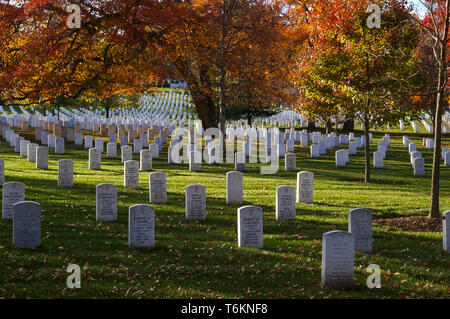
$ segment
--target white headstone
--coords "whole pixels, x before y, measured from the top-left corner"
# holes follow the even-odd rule
[[[96,186],[96,221],[113,221],[117,220],[117,186],[113,184],[103,183],[105,184],[100,184]]]
[[[185,195],[185,215],[187,220],[206,220],[206,188],[202,185],[190,185],[186,186]]]
[[[338,230],[329,232],[323,234],[322,241],[322,262],[321,281],[323,286],[343,289],[353,287],[354,267],[354,250],[355,246],[354,235],[343,231]]]
[[[107,144],[107,157],[110,158],[116,158],[117,156],[117,144],[112,142],[111,142]]]
[[[31,249],[41,247],[41,209],[39,203],[27,201],[21,201],[13,205],[13,240],[14,248],[24,248]]]
[[[354,242],[355,250],[361,252],[372,253],[372,214],[371,210],[362,208],[356,208],[349,211],[348,228],[348,232],[354,235]]]
[[[129,160],[132,160],[133,158],[132,147],[127,145],[125,146],[121,146],[121,157],[122,163],[124,163]]]
[[[65,143],[64,138],[56,138],[55,141],[55,153],[58,154],[62,155],[65,154]]]
[[[92,170],[101,170],[101,154],[100,150],[95,148],[91,148],[90,150],[89,148],[89,169]]]
[[[414,157],[413,164],[414,176],[424,176],[425,174],[424,158],[422,158],[416,157],[415,159]]]
[[[289,186],[279,186],[276,190],[276,220],[295,220],[296,216],[295,197],[295,187]]]
[[[417,151],[417,145],[414,143],[410,143],[408,147],[409,149],[409,151],[410,155],[413,151]]]
[[[446,252],[450,252],[450,211],[447,211],[443,213],[443,248]]]
[[[246,169],[246,156],[244,151],[240,152],[236,152],[235,155],[235,170],[237,171],[244,172]]]
[[[91,135],[87,135],[86,137],[85,135],[84,141],[85,139],[85,143],[84,147],[85,149],[89,149],[92,148],[93,144],[93,137]]]
[[[444,154],[444,165],[446,166],[450,166],[450,151],[449,151],[445,153]]]
[[[378,151],[373,153],[374,160],[374,164],[373,164],[375,168],[383,168],[384,166],[384,162],[383,160],[384,156],[384,152],[380,151]]]
[[[198,151],[192,151],[190,152],[189,153],[189,169],[190,171],[194,171],[196,172],[201,171],[201,153]]]
[[[95,142],[95,149],[99,150],[101,154],[102,153],[104,152],[104,143],[103,139],[96,139]]]
[[[129,235],[129,248],[150,248],[155,246],[155,211],[153,207],[149,205],[143,204],[140,204],[129,207],[129,227],[128,231]]]
[[[235,204],[239,205],[243,203],[243,172],[233,171],[232,172],[228,172],[226,175],[226,202],[229,204]]]
[[[149,199],[151,203],[160,204],[164,204],[168,201],[167,200],[166,174],[163,172],[154,172],[149,174]]]
[[[20,143],[20,156],[23,157],[27,157],[27,145],[30,144],[30,141],[26,140],[21,140]]]
[[[289,153],[285,155],[285,171],[289,172],[293,172],[297,170],[296,165],[296,154],[294,153]]]
[[[335,159],[336,167],[345,167],[347,162],[348,150],[342,149],[335,152]]]
[[[5,172],[4,163],[4,159],[0,159],[0,186],[3,186],[5,182]]]
[[[124,163],[124,187],[127,188],[138,189],[139,187],[139,164],[138,162],[133,160],[129,160]]]
[[[312,144],[310,147],[310,157],[313,158],[319,158],[320,156],[319,149],[319,145],[317,144]]]
[[[74,174],[74,161],[69,159],[63,159],[58,161],[58,187],[72,187],[74,184],[73,178]]]
[[[18,182],[9,182],[3,184],[2,199],[2,219],[13,219],[13,205],[16,203],[21,202],[25,200],[25,184]]]
[[[143,171],[151,171],[152,169],[152,155],[151,151],[147,149],[144,149],[140,151],[140,170]]]
[[[48,147],[46,147],[40,146],[42,147],[38,147],[36,151],[36,168],[39,169],[48,169]]]
[[[300,202],[311,203],[313,202],[314,178],[314,174],[311,172],[306,171],[302,171],[297,174],[297,202],[300,203]]]
[[[238,246],[242,247],[263,248],[263,213],[261,207],[253,206],[245,206],[238,209],[238,222],[237,220],[238,227]]]
[[[39,145],[35,143],[31,143],[27,145],[27,161],[33,163],[37,162],[36,161],[36,155],[37,149],[39,146]]]
[[[151,144],[149,147],[149,148],[152,153],[152,158],[155,159],[159,159],[159,145],[157,144]]]

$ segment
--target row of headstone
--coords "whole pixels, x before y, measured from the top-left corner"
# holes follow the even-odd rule
[[[351,288],[354,283],[354,252],[357,251],[368,253],[372,253],[372,212],[368,209],[357,208],[350,210],[348,220],[348,232],[338,230],[324,233],[322,239],[322,264],[321,281],[323,286],[341,289]]]
[[[423,156],[422,158],[422,153],[417,150],[417,144],[412,142],[407,136],[403,136],[403,143],[404,145],[408,150],[410,157],[410,162],[412,166],[414,176],[424,176],[425,174],[425,162]]]
[[[386,157],[386,153],[390,144],[390,136],[389,134],[385,134],[385,135],[382,139],[378,144],[377,147],[377,151],[373,153],[374,164],[373,162],[373,164],[375,168],[383,168],[384,166],[384,160]]]

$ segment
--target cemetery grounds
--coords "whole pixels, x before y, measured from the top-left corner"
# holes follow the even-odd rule
[[[296,186],[296,172],[284,172],[284,160],[280,158],[280,169],[276,175],[260,175],[260,164],[248,164],[244,177],[244,204],[238,206],[226,204],[226,173],[234,170],[234,164],[210,165],[202,162],[202,172],[190,172],[187,164],[167,164],[167,144],[160,154],[160,159],[153,160],[153,171],[167,172],[168,203],[164,205],[155,205],[155,233],[156,247],[152,249],[129,249],[128,244],[128,207],[139,203],[148,204],[148,172],[140,172],[140,188],[136,190],[123,188],[123,166],[120,159],[109,159],[102,153],[102,169],[98,171],[88,170],[88,152],[82,146],[66,143],[66,155],[56,155],[50,149],[48,170],[39,170],[18,155],[3,139],[0,144],[0,157],[5,160],[6,182],[17,181],[26,185],[26,200],[40,202],[42,211],[42,246],[35,250],[12,249],[12,220],[0,221],[0,297],[11,298],[448,298],[450,291],[450,256],[442,248],[442,233],[405,231],[392,226],[378,224],[376,219],[428,215],[433,151],[422,146],[422,139],[432,134],[415,134],[409,125],[405,131],[396,128],[374,131],[371,153],[375,151],[377,142],[388,132],[392,138],[383,169],[371,168],[373,183],[364,185],[364,148],[359,149],[345,168],[335,168],[335,147],[316,160],[309,157],[310,149],[296,143],[297,171],[312,171],[315,179],[313,204],[296,203],[297,220],[280,222],[275,219],[275,190],[280,185]],[[322,234],[334,230],[347,230],[348,212],[354,208],[370,208],[373,212],[373,254],[355,252],[355,288],[344,291],[320,287]],[[237,248],[237,209],[246,204],[263,207],[264,221],[264,249]],[[95,220],[95,186],[102,183],[118,184],[118,221],[110,223],[100,223]],[[206,221],[185,221],[185,186],[199,184],[206,186],[207,216]],[[402,144],[402,135],[408,136],[425,158],[426,177],[414,177],[408,151]],[[74,159],[74,188],[57,188],[57,164],[59,159]],[[450,209],[450,167],[441,165],[441,212]],[[71,262],[81,267],[81,288],[71,290],[66,287],[67,267]],[[380,289],[369,289],[365,283],[369,274],[365,269],[371,264],[380,265],[382,272]],[[34,142],[34,129],[20,134]],[[443,137],[443,147],[450,148],[450,136]],[[355,132],[355,136],[362,136],[360,125]],[[420,123],[420,132],[427,132]]]

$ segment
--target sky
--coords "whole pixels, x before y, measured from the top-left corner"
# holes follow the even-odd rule
[[[414,8],[414,11],[417,12],[420,17],[423,17],[425,15],[426,11],[426,10],[419,0],[409,0],[408,2],[412,4]]]

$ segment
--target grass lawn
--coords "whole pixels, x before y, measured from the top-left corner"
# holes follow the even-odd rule
[[[259,175],[260,164],[248,164],[244,177],[244,203],[261,206],[264,213],[264,249],[237,248],[237,207],[225,203],[226,172],[234,170],[233,164],[209,165],[203,163],[202,172],[189,172],[187,164],[167,165],[167,144],[159,159],[153,161],[153,170],[167,173],[168,201],[167,205],[154,205],[156,212],[156,249],[128,249],[128,208],[137,203],[148,203],[148,173],[140,173],[140,190],[123,188],[123,168],[120,159],[109,159],[103,154],[101,171],[88,171],[88,150],[66,143],[66,155],[58,156],[50,149],[49,170],[39,170],[22,158],[4,140],[0,144],[0,157],[5,160],[6,182],[17,181],[26,184],[26,200],[40,202],[42,211],[42,247],[36,250],[12,249],[12,220],[0,220],[0,297],[13,298],[204,298],[413,298],[449,298],[450,255],[442,250],[442,233],[415,233],[373,223],[373,254],[355,252],[355,289],[341,291],[320,287],[322,234],[332,230],[347,230],[348,210],[360,207],[373,209],[374,216],[394,217],[428,215],[431,175],[432,151],[422,147],[422,138],[430,134],[414,134],[409,126],[408,131],[390,130],[391,142],[383,169],[372,169],[373,184],[364,184],[363,148],[358,150],[358,155],[352,156],[347,168],[335,168],[334,149],[319,159],[309,159],[309,148],[296,145],[298,171],[307,170],[315,173],[314,204],[298,204],[296,221],[278,222],[275,218],[275,189],[281,185],[296,186],[296,172],[284,172],[284,161],[280,161],[280,171],[275,175]],[[101,183],[118,184],[118,221],[110,223],[100,223],[95,220],[95,186]],[[185,187],[191,184],[202,184],[206,186],[208,216],[206,221],[192,222],[185,221],[184,204]],[[414,177],[407,149],[403,147],[402,138],[406,133],[425,157],[426,177]],[[57,188],[57,160],[69,157],[75,161],[74,188],[62,189]],[[450,167],[441,166],[441,211],[450,210]],[[66,268],[72,262],[82,268],[81,289],[70,290],[66,286]],[[382,288],[369,290],[366,285],[368,274],[365,270],[369,264],[378,264],[382,270]],[[375,133],[371,147],[374,152],[377,143],[386,132]],[[21,135],[30,140],[34,140],[34,131]],[[450,137],[446,136],[443,143],[450,148]],[[426,132],[421,122],[421,132]]]

